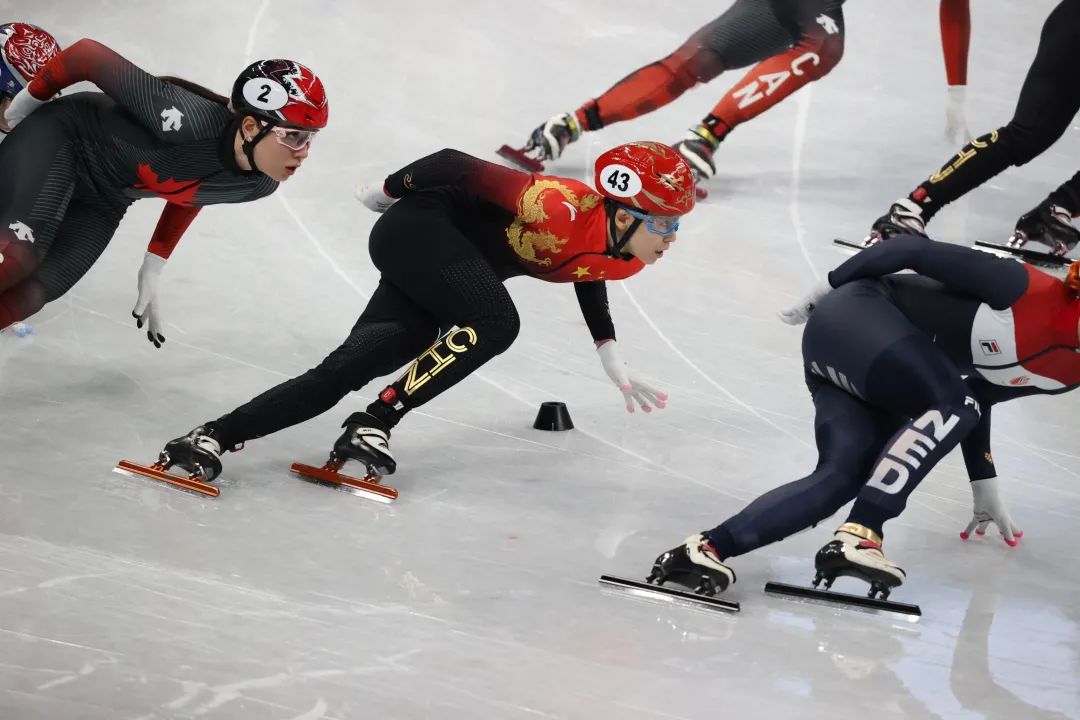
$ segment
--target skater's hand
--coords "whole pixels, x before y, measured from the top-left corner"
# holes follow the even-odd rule
[[[797,304],[780,311],[778,315],[783,322],[790,325],[798,325],[806,322],[818,303],[833,289],[827,279],[820,282]]]
[[[17,93],[8,106],[4,113],[4,120],[10,131],[35,110],[46,102],[35,98],[25,88]]]
[[[374,212],[383,213],[399,200],[389,196],[386,192],[382,183],[369,185],[367,184],[361,184],[356,187],[355,194],[358,200],[368,208]]]
[[[946,110],[946,122],[945,135],[950,142],[958,145],[968,143],[973,139],[968,127],[965,110],[966,98],[966,86],[957,85],[948,87],[948,102]]]
[[[147,337],[158,349],[165,341],[164,332],[164,325],[159,312],[159,303],[156,299],[157,289],[161,272],[166,262],[165,259],[151,252],[147,252],[138,274],[138,299],[131,315],[137,320],[137,328],[142,328],[147,324]]]
[[[613,340],[603,340],[596,346],[605,372],[623,394],[628,413],[633,413],[635,400],[645,413],[651,412],[653,406],[659,409],[665,409],[668,398],[667,394],[660,391],[639,377],[631,375],[629,367],[618,352],[617,343]]]
[[[1023,533],[1013,523],[1000,495],[998,477],[993,477],[971,482],[974,510],[972,520],[960,534],[961,539],[968,540],[973,529],[977,535],[984,535],[987,527],[991,522],[997,525],[1005,542],[1010,546],[1016,546]]]

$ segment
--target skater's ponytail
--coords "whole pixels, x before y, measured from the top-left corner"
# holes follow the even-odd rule
[[[1064,281],[1067,287],[1071,290],[1078,296],[1080,296],[1080,261],[1074,261],[1069,267],[1067,275]]]

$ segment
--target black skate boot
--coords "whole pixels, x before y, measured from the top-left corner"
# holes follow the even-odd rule
[[[861,525],[845,522],[836,532],[833,539],[818,551],[815,558],[816,574],[812,584],[816,588],[823,580],[827,591],[838,576],[848,576],[860,579],[870,584],[868,597],[872,599],[880,593],[880,600],[887,599],[892,589],[901,585],[906,577],[905,572],[884,557],[881,547],[881,538],[876,533]]]
[[[180,467],[205,482],[210,482],[220,475],[222,468],[221,459],[222,449],[219,430],[212,422],[194,429],[186,435],[168,442],[159,457],[159,464],[165,468]]]
[[[920,206],[908,198],[902,198],[893,203],[888,212],[873,223],[870,233],[863,241],[863,246],[869,246],[897,235],[914,235],[926,237],[925,224]]]
[[[527,152],[533,152],[539,160],[554,160],[559,158],[567,145],[577,140],[581,136],[582,130],[574,114],[570,113],[562,113],[552,117],[533,131],[524,149]]]
[[[683,544],[660,555],[655,561],[651,572],[645,581],[661,585],[668,581],[684,586],[699,594],[710,596],[723,591],[736,580],[734,571],[723,564],[704,535],[699,533],[688,537]]]
[[[349,416],[343,424],[345,431],[336,441],[330,458],[331,462],[353,460],[363,463],[368,469],[369,473],[380,475],[390,475],[396,471],[396,462],[390,451],[388,442],[390,434],[389,428],[380,420],[367,412],[356,412]]]
[[[673,146],[683,157],[700,178],[710,179],[717,173],[713,157],[721,141],[705,124],[700,124],[689,130],[682,140],[676,142]]]
[[[1073,226],[1071,213],[1063,207],[1052,204],[1048,198],[1018,220],[1013,234],[1007,243],[1008,247],[1019,248],[1031,240],[1050,247],[1052,255],[1065,256],[1080,240],[1080,232]]]

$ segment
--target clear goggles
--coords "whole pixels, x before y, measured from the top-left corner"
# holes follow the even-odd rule
[[[676,233],[680,226],[681,216],[651,215],[625,206],[621,206],[625,211],[633,217],[644,222],[646,227],[649,232],[665,237],[669,236]]]
[[[278,143],[294,151],[299,151],[311,144],[318,130],[309,130],[271,126],[269,129],[274,136]],[[261,121],[264,127],[269,124],[264,121]]]

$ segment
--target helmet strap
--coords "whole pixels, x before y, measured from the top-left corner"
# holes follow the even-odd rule
[[[625,260],[630,260],[632,256],[628,256],[622,252],[633,234],[642,223],[641,219],[635,218],[625,232],[620,237],[616,221],[616,213],[621,205],[609,199],[605,199],[606,210],[608,219],[608,234],[612,241],[612,245],[606,254],[613,257]]]
[[[274,126],[272,123],[267,122],[250,141],[243,135],[242,122],[240,129],[242,144],[242,150],[249,163],[252,171],[261,172],[257,166],[254,155],[255,146],[270,132]]]

